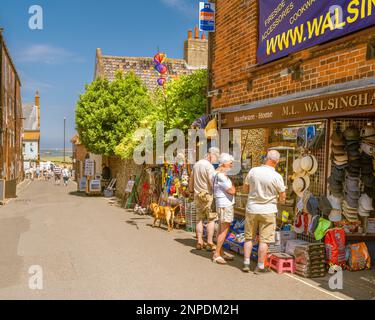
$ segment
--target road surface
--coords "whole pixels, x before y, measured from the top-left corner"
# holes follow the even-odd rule
[[[185,300],[220,299],[283,299],[327,299],[331,300],[356,298],[369,299],[374,296],[374,273],[360,273],[366,280],[345,285],[344,291],[332,292],[328,290],[328,280],[315,281],[300,279],[287,275],[272,274],[259,276],[244,274],[240,271],[242,260],[239,256],[228,266],[220,266],[212,263],[208,252],[196,251],[194,236],[190,233],[180,230],[169,233],[164,230],[152,229],[150,217],[136,215],[113,204],[107,199],[86,197],[75,192],[77,186],[71,182],[69,187],[55,186],[52,182],[37,181],[25,183],[19,197],[0,209],[0,299],[180,299]],[[42,271],[42,290],[31,290],[29,284],[32,270]],[[29,269],[33,266],[40,266],[42,269]]]

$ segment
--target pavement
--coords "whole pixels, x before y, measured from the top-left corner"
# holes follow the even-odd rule
[[[323,300],[368,299],[375,297],[375,277],[373,271],[352,273],[344,273],[344,290],[330,291],[328,284],[329,278],[312,281],[285,274],[280,276],[274,273],[259,276],[241,273],[242,258],[238,257],[226,267],[212,263],[208,252],[195,250],[195,242],[194,235],[182,230],[175,230],[169,234],[165,229],[151,228],[152,219],[147,216],[140,216],[121,208],[114,202],[104,198],[87,197],[76,192],[76,184],[72,183],[67,187],[54,185],[53,182],[36,181],[23,184],[18,197],[0,208],[0,299],[66,299],[70,300],[113,299],[146,300],[155,299],[170,300],[229,300],[233,299],[244,300]],[[32,291],[33,283],[39,283],[39,289]],[[37,275],[40,282],[33,281]]]

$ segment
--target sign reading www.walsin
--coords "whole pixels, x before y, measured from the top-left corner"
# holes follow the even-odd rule
[[[266,63],[318,44],[334,39],[370,26],[375,25],[375,0],[275,0],[259,0],[260,12],[259,27],[258,64]]]

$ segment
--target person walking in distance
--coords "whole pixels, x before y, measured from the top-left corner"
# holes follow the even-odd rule
[[[216,206],[216,211],[218,212],[220,224],[216,250],[213,256],[213,262],[220,264],[227,264],[226,260],[232,260],[233,258],[223,252],[222,248],[225,241],[231,225],[234,219],[234,205],[235,201],[234,197],[236,190],[227,174],[233,167],[234,159],[231,155],[224,153],[220,155],[219,161],[220,165],[215,174],[213,180],[213,189]]]
[[[63,171],[62,169],[62,173],[63,181],[65,186],[68,186],[68,182],[70,177],[70,173],[66,166],[65,165]]]
[[[194,201],[196,205],[196,226],[197,244],[196,248],[199,250],[205,249],[212,251],[216,250],[216,247],[213,242],[213,238],[215,230],[215,221],[217,218],[217,214],[212,212],[213,194],[212,184],[215,171],[213,164],[218,162],[220,151],[218,148],[212,147],[209,151],[205,158],[197,162],[194,166],[189,185],[190,194],[194,194]],[[208,220],[207,231],[207,244],[204,243],[203,238],[203,222]]]
[[[262,274],[270,271],[264,266],[270,243],[275,243],[276,221],[276,215],[278,211],[277,202],[285,203],[286,195],[286,188],[282,176],[276,172],[276,168],[280,160],[280,153],[274,149],[268,152],[264,165],[260,167],[254,168],[250,171],[245,181],[244,187],[244,191],[249,194],[246,212],[245,239],[244,254],[245,254],[243,272],[250,272],[250,260],[253,244],[259,232],[259,241],[258,264],[254,272],[256,274]]]
[[[56,166],[55,165],[54,170],[55,184],[56,184],[60,185],[61,183],[61,179],[62,169],[60,167]]]

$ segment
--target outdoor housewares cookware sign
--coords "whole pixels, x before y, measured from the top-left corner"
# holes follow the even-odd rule
[[[293,53],[365,28],[370,26],[375,25],[375,0],[262,0],[258,2],[260,7],[259,26],[258,63],[263,64],[275,60]]]

